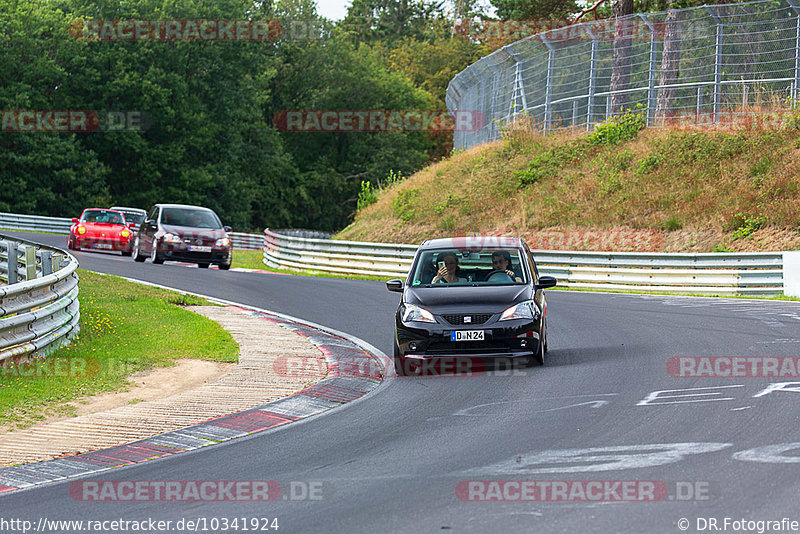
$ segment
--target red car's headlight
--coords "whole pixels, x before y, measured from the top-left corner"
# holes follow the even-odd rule
[[[78,234],[80,234],[82,235],[86,233],[86,228],[81,226],[78,226],[76,230]]]

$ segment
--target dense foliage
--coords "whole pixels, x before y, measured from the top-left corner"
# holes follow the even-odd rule
[[[143,112],[145,128],[141,130],[78,132],[20,132],[4,127],[0,134],[0,211],[72,217],[88,206],[126,205],[145,208],[156,202],[198,203],[216,209],[226,223],[241,231],[269,227],[303,227],[332,231],[343,227],[352,219],[364,182],[376,189],[392,175],[408,175],[450,153],[452,132],[286,132],[273,119],[288,110],[445,110],[445,89],[454,75],[490,51],[490,45],[456,32],[454,21],[484,16],[479,0],[460,0],[448,3],[432,0],[354,0],[346,18],[336,24],[317,16],[314,0],[98,0],[0,0],[0,112],[79,110],[97,112],[105,125],[105,111]],[[117,41],[75,38],[83,19],[123,20],[204,19],[278,19],[283,29],[280,38],[266,41]],[[562,17],[575,9],[572,0],[494,2],[500,17]]]

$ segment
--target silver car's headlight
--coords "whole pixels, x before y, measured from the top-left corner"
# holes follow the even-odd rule
[[[180,243],[182,239],[178,236],[174,234],[170,233],[165,233],[163,239],[164,242],[171,243]]]
[[[541,313],[535,301],[529,300],[510,307],[503,312],[501,316],[500,321],[515,319],[526,319],[535,320],[539,319]]]
[[[436,323],[432,313],[425,309],[414,305],[406,304],[402,313],[402,321],[405,322],[415,321],[422,322]]]

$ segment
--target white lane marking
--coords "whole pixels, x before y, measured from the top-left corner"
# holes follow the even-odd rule
[[[658,466],[678,462],[686,456],[720,451],[733,445],[728,443],[703,443],[690,442],[657,444],[599,447],[579,449],[546,450],[528,454],[488,465],[465,470],[460,473],[469,476],[496,476],[501,475],[518,476],[545,473],[572,473],[608,471]]]
[[[617,396],[617,393],[604,393],[602,394],[564,396],[539,398],[524,402],[520,401],[501,401],[481,404],[462,409],[457,411],[452,414],[454,416],[479,417],[490,416],[496,416],[497,412],[485,413],[469,413],[486,407],[512,404],[519,404],[529,408],[531,403],[555,400],[589,398]],[[588,403],[582,403],[573,405],[553,409],[543,410],[541,411],[552,411],[573,406],[577,406]],[[530,409],[525,409],[524,414],[530,414]],[[607,401],[591,401],[593,404],[598,402],[607,403]],[[502,413],[514,413],[505,411]],[[597,408],[601,406],[593,406]]]
[[[780,383],[772,383],[766,388],[761,391],[755,395],[753,395],[753,398],[756,398],[768,395],[776,391],[792,392],[796,393],[800,393],[800,382],[784,382]]]
[[[733,455],[734,459],[744,461],[764,463],[780,463],[784,464],[791,463],[800,463],[800,456],[796,455],[790,456],[783,455],[788,451],[800,449],[800,441],[793,443],[787,443],[760,447],[738,452]]]
[[[745,385],[728,385],[726,386],[715,386],[696,388],[688,388],[664,390],[655,391],[650,393],[642,400],[637,403],[637,406],[658,405],[704,402],[735,400],[734,398],[722,397],[724,398],[699,398],[688,400],[669,400],[665,402],[653,402],[668,399],[699,397],[709,397],[721,395],[721,392],[693,393],[688,393],[676,395],[660,395],[663,393],[669,393],[731,388],[741,388]]]
[[[750,409],[753,407],[751,406],[745,406],[743,407],[736,408],[729,410],[732,411],[741,411],[745,410]]]

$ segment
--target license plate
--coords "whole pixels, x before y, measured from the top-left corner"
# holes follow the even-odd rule
[[[94,246],[94,248],[101,249],[105,249],[109,250],[113,248],[111,244],[103,243],[95,243]]]
[[[211,252],[212,247],[210,246],[189,246],[188,249],[191,252]]]
[[[457,330],[451,332],[451,341],[484,341],[484,330]]]

